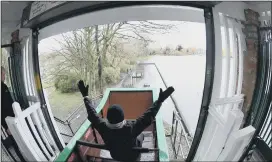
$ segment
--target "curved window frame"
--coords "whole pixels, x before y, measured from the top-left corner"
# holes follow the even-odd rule
[[[159,5],[166,5],[187,6],[204,9],[204,18],[206,30],[206,42],[210,42],[206,44],[206,62],[205,81],[204,86],[203,95],[199,117],[196,130],[190,151],[186,161],[192,161],[195,155],[203,133],[205,126],[207,118],[209,106],[211,98],[214,78],[215,44],[214,27],[212,7],[215,5],[213,4],[205,4],[206,2],[201,3],[199,2],[149,2],[145,3],[141,2],[126,2],[114,4],[105,2],[106,3],[99,4],[92,7],[87,7],[75,10],[71,9],[68,13],[56,16],[48,20],[40,21],[38,24],[31,26],[32,30],[32,46],[34,66],[34,71],[36,79],[36,85],[39,92],[39,97],[42,104],[46,107],[42,86],[40,74],[38,52],[39,34],[39,30],[48,26],[66,19],[74,17],[80,15],[101,10],[102,11],[108,9],[119,7],[131,6],[142,5],[150,5],[154,4]],[[55,139],[58,140],[54,130],[51,130]],[[59,141],[55,143],[60,143]]]

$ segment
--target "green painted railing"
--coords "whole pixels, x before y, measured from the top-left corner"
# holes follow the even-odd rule
[[[159,161],[169,161],[168,150],[163,123],[162,117],[160,111],[159,111],[156,117],[156,121],[157,139],[159,151]],[[69,157],[72,153],[76,144],[76,141],[81,139],[91,125],[91,122],[87,119],[81,126],[74,136],[68,144],[55,160],[56,162],[60,162],[67,161]],[[103,97],[100,103],[97,107],[96,110],[98,114],[103,108],[110,94],[110,92],[120,92],[124,91],[131,92],[152,91],[153,97],[153,103],[158,97],[158,92],[156,89],[150,88],[108,88],[105,92]]]

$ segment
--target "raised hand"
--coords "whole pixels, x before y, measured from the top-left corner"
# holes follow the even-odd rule
[[[170,87],[168,87],[165,91],[161,91],[163,90],[160,88],[159,99],[158,97],[158,102],[162,102],[161,103],[165,101],[175,90],[172,86]]]
[[[88,96],[88,91],[89,85],[87,85],[85,86],[83,81],[81,79],[78,83],[78,87],[83,97]]]

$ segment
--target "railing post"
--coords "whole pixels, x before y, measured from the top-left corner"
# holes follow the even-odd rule
[[[98,143],[97,137],[96,134],[95,129],[93,125],[91,125],[93,131],[95,142]]]
[[[74,135],[75,134],[72,129],[70,123],[71,122],[68,122],[68,126],[70,129],[72,134]]]
[[[78,158],[76,159],[80,162],[84,162],[83,158],[82,157],[80,152],[80,148],[78,147],[80,147],[77,142],[75,146],[75,151]]]
[[[173,134],[173,128],[175,117],[175,112],[173,110],[173,116],[171,130],[171,137]]]

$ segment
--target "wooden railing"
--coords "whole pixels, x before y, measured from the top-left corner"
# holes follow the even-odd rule
[[[58,155],[60,151],[57,146],[52,136],[44,117],[41,110],[40,103],[38,102],[34,104],[28,108],[26,110],[22,111],[20,106],[17,102],[13,102],[13,110],[16,117],[6,117],[6,121],[10,131],[16,142],[22,154],[26,161],[52,161]]]

